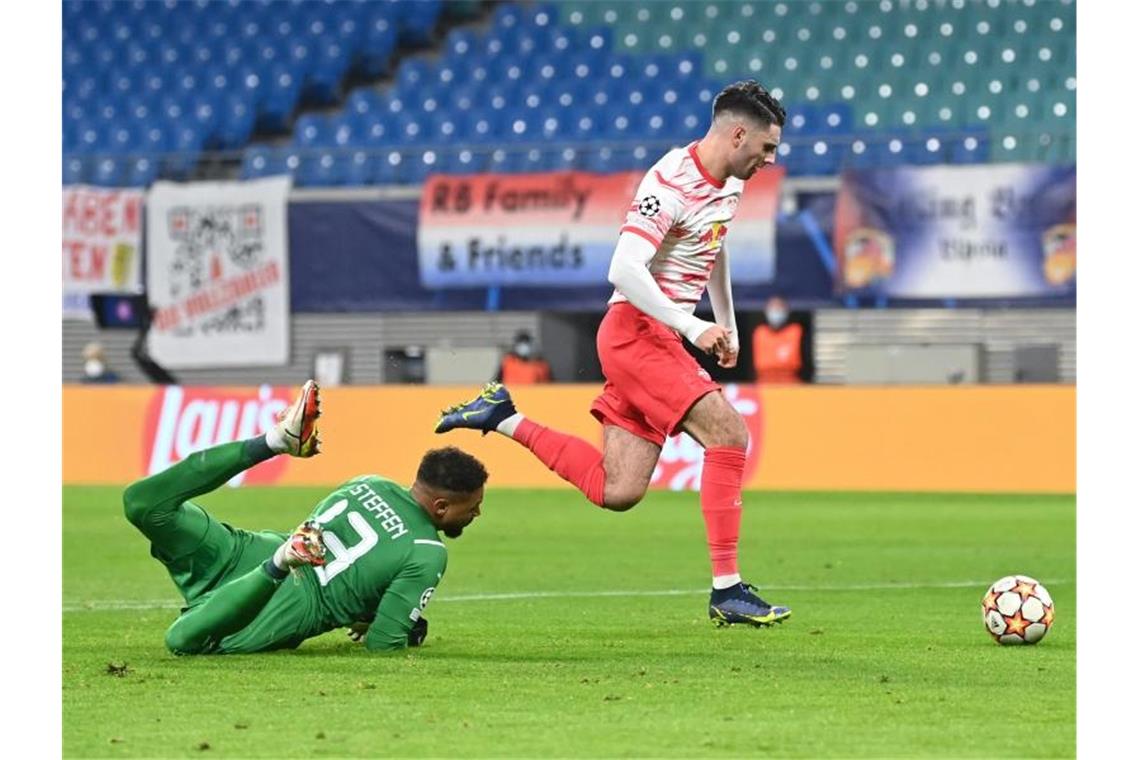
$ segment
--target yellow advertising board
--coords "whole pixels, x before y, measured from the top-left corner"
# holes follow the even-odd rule
[[[1072,493],[1076,484],[1076,393],[1072,386],[857,387],[728,385],[724,392],[746,420],[752,436],[745,474],[746,488],[777,490],[866,490]],[[260,388],[89,386],[63,387],[63,467],[65,484],[124,484],[165,467],[208,445],[249,437],[263,430],[289,401],[296,389],[264,386]],[[424,450],[452,443],[478,456],[490,470],[490,485],[502,487],[568,487],[521,446],[502,437],[461,430],[439,437],[431,431],[440,409],[476,393],[476,388],[405,386],[328,388],[323,391],[322,455],[309,461],[278,457],[246,473],[236,484],[326,485],[369,471],[409,481]],[[519,408],[536,421],[601,445],[601,428],[587,411],[599,385],[549,385],[521,388],[513,393]],[[684,436],[667,441],[652,486],[685,490],[699,485],[701,448]]]

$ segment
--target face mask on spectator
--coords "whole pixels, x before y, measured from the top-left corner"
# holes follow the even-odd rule
[[[788,317],[787,311],[783,309],[775,308],[767,309],[765,313],[767,323],[774,328],[778,328],[784,325]]]
[[[96,359],[86,360],[84,367],[84,372],[87,377],[97,377],[103,374],[104,370],[104,364],[100,361]]]

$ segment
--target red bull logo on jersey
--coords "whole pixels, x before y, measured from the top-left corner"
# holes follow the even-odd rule
[[[247,439],[263,433],[275,423],[277,415],[291,403],[291,389],[262,386],[258,388],[229,390],[216,388],[168,386],[153,396],[147,407],[144,426],[144,466],[147,475],[155,474],[196,452],[214,445]],[[233,477],[227,484],[234,487],[244,483],[265,485],[277,481],[289,465],[289,457],[276,457]]]
[[[719,251],[723,244],[723,240],[728,231],[727,225],[720,222],[715,222],[699,237],[699,241],[705,246],[707,251]]]
[[[704,448],[686,433],[666,439],[650,482],[651,487],[680,491],[685,490],[699,490],[704,458]],[[749,432],[749,444],[746,454],[744,474],[746,484],[758,467],[762,448],[763,424],[761,400],[756,386],[724,385],[725,397],[742,416]]]

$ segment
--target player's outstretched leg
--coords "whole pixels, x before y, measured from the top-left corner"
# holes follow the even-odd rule
[[[496,381],[486,385],[479,395],[469,401],[452,406],[442,412],[435,428],[437,434],[460,428],[480,430],[485,434],[494,431],[511,438],[526,447],[549,468],[565,480],[578,488],[590,501],[599,506],[607,507],[606,496],[606,472],[602,452],[582,439],[547,428],[523,417],[517,411],[506,387]]]
[[[175,654],[204,654],[215,650],[223,638],[241,630],[251,623],[265,606],[292,569],[305,565],[318,566],[324,564],[325,549],[321,527],[308,520],[296,529],[265,563],[211,592],[203,603],[191,608],[178,618],[166,632],[165,641],[169,650]]]
[[[167,469],[131,484],[123,493],[124,507],[127,518],[152,541],[164,556],[172,559],[183,556],[196,549],[204,534],[208,518],[201,509],[187,504],[187,500],[214,490],[242,471],[281,453],[299,457],[311,457],[320,452],[320,441],[315,422],[320,415],[319,387],[311,379],[303,387],[295,402],[280,414],[274,427],[265,434],[245,441],[222,444],[195,453]]]

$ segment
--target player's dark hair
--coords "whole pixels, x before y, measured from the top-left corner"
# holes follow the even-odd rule
[[[715,98],[713,106],[713,119],[722,113],[727,112],[751,117],[765,127],[775,124],[781,127],[785,125],[786,113],[780,102],[755,80],[744,80],[728,85]]]
[[[486,483],[488,474],[482,463],[476,458],[453,446],[430,450],[423,456],[416,475],[417,481],[432,488],[459,494],[471,494]]]

